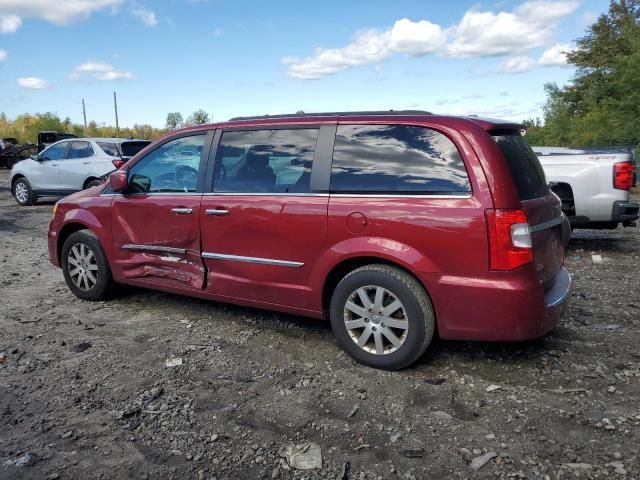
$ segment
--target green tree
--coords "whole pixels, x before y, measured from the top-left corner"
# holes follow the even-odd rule
[[[184,121],[181,113],[177,112],[171,112],[167,114],[166,123],[166,129],[174,130],[181,127]]]
[[[189,125],[198,125],[205,124],[210,122],[210,118],[208,114],[202,108],[193,112],[188,118],[186,123]]]
[[[546,85],[547,100],[544,110],[545,114],[544,141],[549,144],[584,146],[640,145],[640,0],[615,0],[610,3],[609,11],[601,16],[588,29],[584,36],[576,41],[577,49],[567,54],[568,62],[576,66],[576,73],[572,81],[563,89],[551,84]]]

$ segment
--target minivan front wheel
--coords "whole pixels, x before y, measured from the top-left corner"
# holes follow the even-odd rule
[[[63,246],[61,256],[61,264],[66,284],[75,296],[85,300],[95,301],[107,298],[112,286],[112,274],[104,252],[98,240],[90,230],[80,230],[70,235],[66,240]]]
[[[359,362],[375,368],[394,370],[408,366],[420,358],[432,340],[435,328],[435,316],[429,297],[424,289],[415,278],[401,269],[385,265],[367,265],[351,272],[343,278],[336,288],[331,299],[330,317],[333,330],[341,347],[351,356]]]

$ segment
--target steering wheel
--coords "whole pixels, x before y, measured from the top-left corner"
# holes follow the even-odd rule
[[[189,166],[181,166],[176,169],[175,176],[175,180],[177,184],[181,182],[183,187],[188,186],[194,186],[197,180],[198,172],[197,170]]]

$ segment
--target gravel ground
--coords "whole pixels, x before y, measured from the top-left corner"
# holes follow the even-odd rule
[[[640,478],[640,280],[638,275],[640,244],[637,228],[576,232],[566,261],[575,281],[571,307],[553,334],[532,343],[504,344],[436,341],[415,367],[391,374],[359,366],[337,348],[327,323],[298,317],[225,305],[145,290],[129,290],[111,302],[89,303],[76,299],[65,286],[61,272],[47,261],[46,234],[52,202],[20,209],[9,194],[6,169],[0,173],[0,478],[56,479],[259,479],[305,479],[574,478]],[[320,445],[323,468],[305,471],[290,469],[281,454],[283,448],[308,443]],[[182,359],[182,365],[167,367],[166,360]],[[591,254],[601,254],[604,262],[594,265]]]

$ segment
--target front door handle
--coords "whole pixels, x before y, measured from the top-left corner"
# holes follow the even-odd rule
[[[206,209],[205,211],[206,215],[217,216],[224,216],[229,215],[229,211],[225,209]]]
[[[174,214],[181,215],[186,215],[194,213],[192,208],[172,208],[171,210]]]
[[[82,164],[86,165],[91,163],[88,161],[86,162],[82,162]]]

